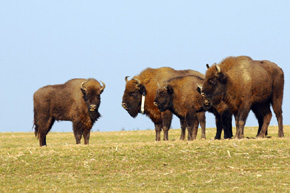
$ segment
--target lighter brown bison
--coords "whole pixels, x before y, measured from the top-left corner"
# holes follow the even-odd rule
[[[272,115],[270,107],[271,104],[276,115],[279,127],[278,134],[279,138],[284,136],[283,127],[282,107],[284,83],[284,75],[283,70],[274,63],[266,60],[260,61],[253,60],[249,57],[245,56],[240,56],[238,57],[231,57],[227,58],[220,63],[212,66],[206,71],[205,80],[202,87],[202,91],[205,97],[204,101],[205,105],[217,106],[222,100],[226,103],[235,117],[237,130],[235,138],[244,138],[244,127],[249,111],[252,110],[258,119],[259,125],[259,129],[257,137],[265,137]]]
[[[94,79],[73,79],[63,84],[46,86],[41,88],[35,92],[33,97],[34,107],[34,122],[35,134],[39,139],[40,146],[46,146],[46,136],[54,124],[55,120],[59,120],[72,121],[73,125],[73,130],[77,145],[80,144],[81,138],[83,135],[85,144],[89,144],[90,131],[94,123],[100,116],[98,109],[100,105],[100,96],[105,88],[105,83],[102,87],[99,82]]]
[[[148,68],[142,71],[139,75],[135,76],[130,80],[127,79],[127,77],[125,78],[126,82],[125,90],[123,95],[122,106],[132,117],[136,117],[139,112],[147,115],[153,122],[155,126],[156,136],[156,141],[160,141],[160,131],[163,130],[164,132],[164,140],[168,140],[168,131],[170,127],[172,118],[172,113],[169,111],[160,112],[157,107],[153,104],[155,96],[156,91],[158,87],[157,84],[161,84],[170,78],[192,74],[204,77],[204,75],[198,72],[191,70],[182,70],[178,71],[168,67],[163,67],[155,69],[151,68]]]

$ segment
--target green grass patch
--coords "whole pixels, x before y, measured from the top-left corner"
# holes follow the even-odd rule
[[[170,141],[155,142],[155,130],[139,131],[99,132],[91,132],[90,145],[75,145],[74,133],[49,133],[47,137],[47,147],[39,147],[38,140],[34,137],[34,133],[0,133],[0,148],[1,152],[0,159],[0,182],[1,192],[290,192],[290,127],[284,126],[285,138],[277,138],[277,127],[270,127],[269,132],[271,138],[261,139],[221,140],[213,140],[215,133],[215,128],[207,128],[207,140],[198,139],[191,142],[179,140],[180,129],[173,129],[169,131]],[[245,136],[254,137],[257,131],[257,127],[246,127]]]

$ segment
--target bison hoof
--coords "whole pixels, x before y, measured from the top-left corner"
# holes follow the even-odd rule
[[[257,134],[257,138],[265,138],[265,135],[263,135],[259,134],[258,136]]]

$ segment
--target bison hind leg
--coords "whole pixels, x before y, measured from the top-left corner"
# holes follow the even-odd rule
[[[54,124],[55,120],[53,117],[43,116],[45,118],[40,119],[36,119],[35,117],[35,135],[38,137],[40,146],[46,146],[46,136],[51,129],[53,124]]]
[[[257,104],[252,107],[252,109],[257,119],[258,119],[259,127],[257,135],[257,137],[265,137],[268,133],[268,127],[270,123],[272,116],[272,114],[270,108],[270,104],[268,103],[265,103],[261,104]]]

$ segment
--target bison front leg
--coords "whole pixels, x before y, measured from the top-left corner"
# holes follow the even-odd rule
[[[197,117],[196,114],[188,114],[186,118],[187,125],[188,131],[188,140],[191,140],[196,139],[198,128],[199,122]]]
[[[194,139],[193,134],[194,133],[196,132],[192,130],[194,130],[194,122],[196,122],[192,119],[188,119],[186,120],[187,124],[188,136],[188,140],[191,141]],[[195,137],[196,139],[196,134]]]
[[[201,127],[202,132],[201,137],[201,139],[206,139],[206,133],[205,129],[206,127],[206,123],[205,112],[200,112],[196,114],[197,116],[198,121]],[[198,124],[197,127],[198,129]],[[197,133],[196,134],[197,136]]]
[[[83,133],[84,140],[84,144],[89,144],[90,132],[90,130],[85,130]]]
[[[248,114],[250,110],[250,108],[242,108],[242,109],[238,111],[239,112],[235,115],[236,121],[236,125],[237,131],[235,137],[235,138],[240,139],[244,138],[244,128]]]
[[[232,128],[232,113],[229,111],[224,112],[221,116],[222,126],[222,127],[224,131],[224,139],[229,139],[233,137]]]
[[[81,122],[73,122],[73,130],[76,141],[76,144],[80,144],[81,142],[81,138],[83,133],[83,129],[82,126],[83,126]]]
[[[180,119],[181,131],[181,133],[180,140],[184,140],[185,139],[186,131],[186,121],[184,119]]]
[[[164,135],[163,140],[167,141],[168,139],[169,141],[168,133],[171,125],[172,117],[172,113],[170,111],[166,111],[161,113],[162,123],[162,127]]]
[[[156,140],[156,141],[160,141],[160,134],[162,127],[162,125],[160,124],[155,124]]]
[[[222,122],[221,117],[220,115],[216,115],[215,118],[216,123],[216,127],[217,131],[216,129],[216,135],[214,139],[221,139],[222,126]]]

